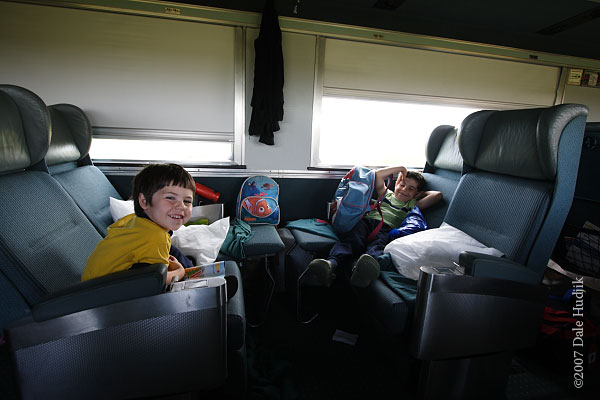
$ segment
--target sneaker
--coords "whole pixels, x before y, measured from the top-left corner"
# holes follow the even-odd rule
[[[357,287],[364,288],[369,286],[371,282],[378,278],[380,271],[379,264],[376,259],[371,256],[367,254],[361,255],[352,271],[352,274],[350,280],[352,285]]]
[[[330,287],[336,275],[333,272],[333,265],[330,261],[323,259],[314,259],[308,264],[306,275],[303,284],[311,286],[321,286]]]

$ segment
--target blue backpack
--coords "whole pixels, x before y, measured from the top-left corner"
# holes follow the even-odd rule
[[[375,171],[362,166],[355,166],[342,178],[334,195],[329,211],[329,215],[333,230],[339,235],[343,234],[351,230],[359,221],[365,213],[379,208],[382,199],[379,199],[375,204],[371,204],[371,201],[375,187]],[[373,238],[381,228],[381,223],[369,236],[369,240]]]
[[[279,191],[279,186],[273,179],[266,176],[253,176],[247,178],[242,185],[236,203],[236,213],[237,217],[251,225],[256,224],[263,224],[278,225],[280,221],[280,212],[278,203]]]

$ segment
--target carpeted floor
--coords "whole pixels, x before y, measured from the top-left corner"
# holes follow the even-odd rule
[[[321,313],[311,324],[303,324],[295,321],[295,315],[284,294],[276,295],[273,301],[264,325],[257,328],[250,328],[248,333],[250,360],[259,360],[258,364],[251,362],[249,367],[261,380],[250,379],[250,399],[382,399],[393,398],[416,399],[417,363],[409,358],[390,357],[389,352],[372,333],[368,323],[355,317],[360,313],[352,312],[354,306],[349,299],[335,299],[335,290],[333,296],[325,297],[325,306],[320,309]],[[522,400],[547,399],[560,400],[600,398],[600,367],[586,372],[585,389],[574,389],[572,385],[572,374],[563,366],[547,361],[550,350],[544,346],[515,353],[505,393],[506,400]],[[358,336],[354,345],[333,340],[337,329]],[[271,383],[270,392],[262,391],[260,386],[266,382]],[[270,374],[277,375],[273,381],[269,381]]]

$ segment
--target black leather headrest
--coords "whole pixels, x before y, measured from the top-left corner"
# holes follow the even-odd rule
[[[580,116],[587,116],[588,108],[582,105],[565,104],[546,108],[500,111],[479,111],[468,116],[462,123],[458,138],[459,148],[465,163],[469,166],[484,171],[534,179],[553,180],[556,174],[558,147],[561,136],[568,123]]]
[[[457,130],[454,126],[446,125],[442,125],[435,128],[432,132],[428,140],[426,151],[426,160],[428,164],[436,168],[461,172],[462,168],[462,158],[459,151],[457,141]]]
[[[48,107],[51,116],[52,130],[52,138],[49,149],[46,156],[46,163],[50,166],[67,162],[72,162],[77,161],[84,157],[88,154],[91,145],[92,137],[92,130],[90,122],[84,112],[79,108],[70,104],[56,104]]]
[[[46,105],[36,94],[24,88],[12,85],[0,85],[0,172],[9,172],[24,169],[36,164],[43,159],[48,149],[51,135],[50,118]]]

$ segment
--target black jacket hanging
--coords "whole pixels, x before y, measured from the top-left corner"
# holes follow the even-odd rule
[[[255,54],[254,85],[251,103],[252,111],[249,129],[249,134],[260,136],[259,142],[269,145],[274,145],[274,133],[280,129],[278,121],[283,120],[283,90],[284,78],[283,67],[282,38],[277,15],[273,0],[266,0],[263,12],[259,36],[254,42]]]

